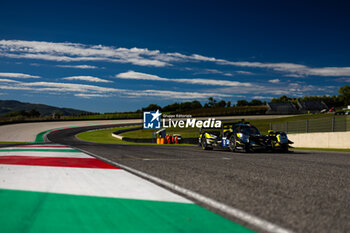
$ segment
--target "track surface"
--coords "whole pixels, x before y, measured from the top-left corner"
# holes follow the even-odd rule
[[[203,151],[199,147],[179,146],[144,146],[88,143],[76,139],[74,135],[80,132],[102,127],[100,126],[70,129],[54,132],[48,135],[48,139],[53,142],[72,146],[120,163],[173,183],[249,213],[296,232],[350,232],[350,153],[308,152],[297,152],[286,154],[271,153],[267,154],[263,153],[248,154],[242,153],[232,153],[225,151]],[[224,216],[241,224],[251,227],[245,223],[219,212]]]

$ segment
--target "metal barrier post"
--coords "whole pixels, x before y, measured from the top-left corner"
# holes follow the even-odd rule
[[[336,131],[335,130],[335,117],[332,117],[332,132]]]
[[[288,133],[288,122],[286,122],[286,133]]]
[[[309,129],[309,120],[307,118],[306,123],[306,133],[308,133]]]

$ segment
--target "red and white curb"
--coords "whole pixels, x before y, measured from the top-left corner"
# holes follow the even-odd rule
[[[81,152],[65,152],[73,148],[60,145],[30,145],[26,146],[0,148],[0,176],[2,180],[0,183],[0,188],[5,189],[45,192],[78,195],[135,199],[187,203],[191,203],[190,201],[165,189],[116,167]],[[61,152],[56,152],[58,148]]]
[[[7,233],[38,232],[126,232],[150,233],[159,232],[228,232],[252,233],[249,229],[228,220],[201,207],[189,200],[155,184],[158,184],[213,207],[254,225],[268,232],[291,232],[270,223],[190,191],[117,163],[103,159],[96,155],[93,157],[88,154],[66,146],[55,144],[38,144],[13,147],[0,148],[0,209],[8,209],[7,213],[0,211],[0,218],[1,232]],[[51,231],[55,228],[62,230]]]

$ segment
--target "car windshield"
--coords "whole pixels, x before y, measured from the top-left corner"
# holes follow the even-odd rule
[[[239,133],[243,133],[245,135],[260,134],[260,133],[257,128],[256,128],[252,126],[237,126],[236,128],[236,132]]]

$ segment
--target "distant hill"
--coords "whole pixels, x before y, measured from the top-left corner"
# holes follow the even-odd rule
[[[25,103],[13,100],[0,100],[0,116],[3,116],[9,113],[14,112],[18,112],[24,110],[28,112],[29,111],[33,109],[37,110],[43,116],[47,116],[51,115],[55,112],[58,112],[62,114],[67,116],[72,115],[78,115],[83,113],[87,113],[89,112],[68,108],[62,108],[50,106],[49,105],[39,104]]]

